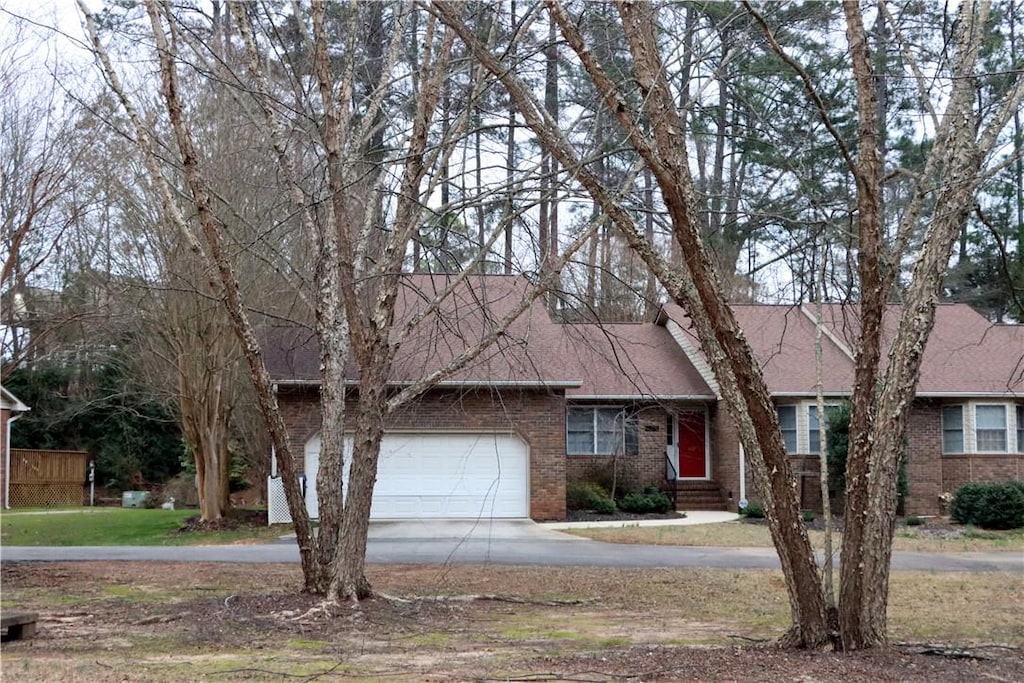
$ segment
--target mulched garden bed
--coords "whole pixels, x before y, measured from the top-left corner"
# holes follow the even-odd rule
[[[267,527],[268,521],[266,510],[250,509],[230,509],[222,519],[203,522],[200,515],[186,518],[176,533],[183,534],[195,532],[228,531],[253,528],[254,527]]]
[[[639,514],[617,511],[614,513],[604,514],[591,511],[577,510],[568,510],[566,516],[566,521],[572,522],[595,521],[634,521],[647,520],[678,519],[686,515],[676,512]]]

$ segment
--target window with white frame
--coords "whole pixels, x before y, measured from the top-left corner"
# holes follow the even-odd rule
[[[1006,452],[1008,448],[1007,439],[1007,423],[1006,406],[1001,404],[980,404],[975,406],[975,429],[976,447],[978,452]]]
[[[797,453],[797,413],[796,406],[792,405],[781,405],[776,408],[779,423],[785,447],[787,453]]]
[[[1015,406],[1016,432],[1016,449],[1018,453],[1024,453],[1024,404],[1019,404]]]
[[[568,409],[567,413],[566,452],[570,455],[613,455],[617,454],[634,455],[638,453],[638,438],[637,421],[632,411],[623,406],[584,407],[576,406]]]
[[[943,453],[952,455],[963,454],[997,454],[1011,452],[1024,452],[1024,405],[1010,402],[965,401],[961,403],[942,406],[942,439]]]
[[[818,418],[818,408],[816,404],[808,406],[808,453],[816,454],[821,452],[820,433],[820,428]],[[831,418],[840,407],[835,404],[827,404],[825,407],[825,421],[826,433]]]
[[[963,406],[959,405],[943,406],[942,413],[943,452],[953,454],[964,453],[964,439]]]

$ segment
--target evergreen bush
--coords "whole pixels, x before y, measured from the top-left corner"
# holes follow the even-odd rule
[[[1024,527],[1024,481],[1007,481],[1006,482],[984,483],[974,482],[965,484],[957,490],[950,506],[950,515],[953,521],[989,529],[1011,529]]]
[[[641,514],[654,513],[663,513],[667,512],[671,509],[672,503],[671,498],[663,492],[658,491],[650,493],[631,493],[626,495],[619,501],[618,506],[622,511]]]
[[[606,490],[596,483],[588,481],[577,481],[568,483],[566,489],[566,502],[568,510],[582,510],[591,511],[603,514],[611,514],[617,509],[614,501]]]

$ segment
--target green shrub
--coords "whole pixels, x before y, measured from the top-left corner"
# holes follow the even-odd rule
[[[989,529],[1011,529],[1024,527],[1024,482],[1016,481],[991,483],[980,483],[976,482],[965,484],[958,489],[950,506],[950,515],[953,521]]]
[[[595,483],[605,491],[611,493],[614,499],[618,499],[630,493],[637,493],[643,491],[636,465],[636,459],[623,458],[611,458],[604,462],[591,466],[586,473],[585,480]]]
[[[756,519],[761,519],[765,518],[765,512],[763,507],[757,503],[748,503],[748,505],[741,510],[741,513],[744,517]]]
[[[622,511],[642,514],[649,513],[665,513],[671,509],[672,502],[669,496],[659,491],[649,493],[631,493],[626,495],[619,501],[618,506]]]
[[[571,510],[585,510],[597,512],[603,514],[609,514],[614,512],[616,508],[615,502],[605,489],[596,483],[588,481],[577,481],[568,483],[566,489],[566,500],[567,508]]]
[[[815,519],[815,515],[814,511],[810,510],[803,510],[801,513],[803,521],[806,523],[812,523]]]
[[[852,407],[847,401],[838,405],[827,407],[825,413],[827,418],[826,455],[829,495],[833,503],[844,500],[846,489],[846,471],[850,437],[849,433],[852,415]],[[909,482],[907,472],[907,456],[905,452],[900,455],[897,474],[897,507],[901,514],[905,501],[909,493]]]
[[[924,525],[925,521],[921,518],[916,516],[910,516],[905,519],[905,525],[909,527],[910,526],[920,526]]]

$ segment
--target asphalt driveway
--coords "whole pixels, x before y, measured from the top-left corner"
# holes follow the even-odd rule
[[[662,567],[757,568],[778,568],[778,560],[774,549],[619,545],[579,538],[524,520],[477,522],[380,522],[372,524],[367,553],[368,562],[386,564],[489,563],[515,565],[635,567],[640,568]],[[282,539],[274,543],[255,545],[162,547],[158,546],[46,547],[10,546],[0,548],[0,561],[77,561],[232,562],[255,563],[298,562],[298,551],[293,539]],[[982,572],[989,571],[1024,574],[1024,553],[928,553],[894,552],[892,567],[897,570]]]

